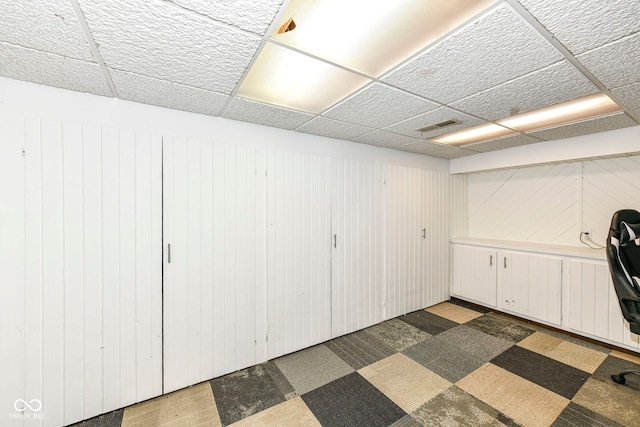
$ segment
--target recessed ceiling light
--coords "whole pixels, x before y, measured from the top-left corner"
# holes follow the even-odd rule
[[[603,93],[599,93],[548,107],[498,120],[494,123],[490,123],[447,134],[431,139],[433,141],[453,145],[462,145],[475,142],[487,141],[496,138],[524,132],[543,129],[576,122],[606,115],[621,111],[619,106]]]

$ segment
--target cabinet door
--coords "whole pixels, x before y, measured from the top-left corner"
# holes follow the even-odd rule
[[[494,307],[496,306],[496,269],[497,255],[495,251],[486,249],[459,245],[452,245],[453,249],[453,284],[452,295],[477,303]]]
[[[498,252],[498,307],[506,311],[557,325],[561,325],[561,259],[552,257],[512,252]]]

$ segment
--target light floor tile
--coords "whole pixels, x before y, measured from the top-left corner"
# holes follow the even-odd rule
[[[457,386],[475,397],[493,407],[523,426],[549,426],[563,411],[570,401],[540,386],[522,378],[488,362],[480,368],[458,382]]]
[[[246,418],[230,425],[234,427],[248,427],[252,426],[261,427],[299,427],[320,427],[321,425],[304,402],[299,396],[280,404]]]
[[[640,400],[638,397],[638,390],[627,386],[615,384],[611,380],[606,381],[590,378],[575,396],[572,401],[592,411],[626,426],[637,426],[640,419]]]
[[[633,363],[638,364],[640,365],[640,355],[636,356],[623,352],[617,350],[613,350],[610,354],[612,356],[629,361]]]
[[[179,391],[137,404],[125,409],[121,427],[172,426],[222,426],[209,381]]]
[[[483,314],[448,302],[444,302],[437,305],[427,308],[426,311],[437,315],[452,321],[462,324],[474,319],[483,315]]]
[[[451,386],[451,383],[403,354],[398,353],[359,370],[358,373],[366,379],[406,412],[413,411]]]
[[[366,329],[364,331],[394,350],[399,352],[404,350],[429,338],[431,335],[409,324],[395,318],[390,320],[377,324]]]
[[[276,359],[274,362],[295,390],[298,395],[301,395],[342,377],[354,371],[354,369],[350,366],[331,350],[324,345],[319,345]]]
[[[536,332],[518,343],[517,345],[573,367],[589,373],[593,373],[607,357],[608,354],[573,343],[540,332]]]

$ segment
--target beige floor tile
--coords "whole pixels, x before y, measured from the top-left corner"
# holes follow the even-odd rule
[[[483,314],[448,302],[444,302],[437,305],[424,309],[429,312],[450,320],[462,324],[474,319],[483,315]]]
[[[125,409],[121,426],[125,427],[170,426],[222,426],[212,391],[209,383],[205,382],[182,390],[134,405]]]
[[[304,402],[300,396],[294,398],[232,424],[233,427],[248,427],[252,426],[259,427],[299,427],[320,427],[321,425]]]
[[[591,377],[572,399],[576,403],[619,423],[628,426],[638,426],[640,421],[640,400],[638,395],[638,391],[627,386],[615,384],[611,381],[600,381]]]
[[[359,370],[359,373],[400,407],[407,412],[413,411],[451,386],[451,383],[401,353],[398,353]]]
[[[586,372],[593,373],[607,357],[607,354],[602,352],[567,341],[540,332],[536,332],[516,345],[538,353]]]
[[[523,426],[549,426],[556,419],[569,403],[569,400],[546,389],[492,364],[488,363],[458,382],[457,386],[478,399],[497,409]]]
[[[609,354],[616,357],[622,359],[629,361],[633,363],[640,364],[640,355],[636,356],[623,352],[616,350],[614,350]]]

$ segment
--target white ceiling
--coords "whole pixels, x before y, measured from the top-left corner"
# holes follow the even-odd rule
[[[285,0],[0,0],[0,76],[159,106],[205,114],[445,158],[454,158],[477,153],[637,125],[640,121],[640,0],[502,0],[468,22],[318,115],[288,109],[237,97],[237,89],[289,2]],[[616,115],[456,148],[428,141],[432,137],[598,92],[608,93],[625,111]],[[443,129],[420,134],[417,129],[450,118],[462,123]]]

